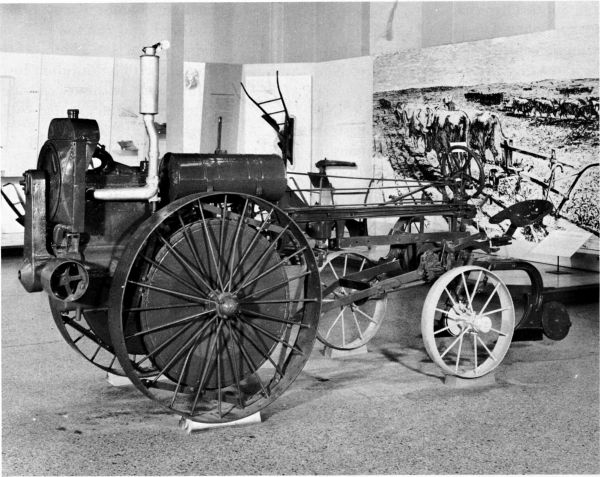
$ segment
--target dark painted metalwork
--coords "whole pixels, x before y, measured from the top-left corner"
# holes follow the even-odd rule
[[[163,178],[161,186],[161,195],[171,201],[196,192],[225,191],[234,191],[251,194],[275,202],[281,199],[286,189],[286,180],[285,167],[279,156],[273,155],[203,154],[179,154],[167,153],[163,159],[162,166]]]

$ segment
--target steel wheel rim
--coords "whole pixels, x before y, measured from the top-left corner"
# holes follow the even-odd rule
[[[320,305],[317,265],[311,250],[297,225],[282,211],[270,203],[249,195],[233,193],[208,194],[186,197],[170,204],[146,221],[134,236],[118,265],[111,290],[110,331],[119,361],[127,354],[126,340],[137,333],[136,339],[166,332],[164,327],[159,330],[155,322],[146,319],[146,328],[126,336],[122,321],[131,322],[132,313],[147,315],[155,312],[144,307],[153,303],[143,296],[162,293],[196,305],[198,312],[182,316],[178,309],[190,308],[186,305],[167,308],[171,321],[167,328],[175,329],[170,336],[148,347],[141,361],[153,361],[162,369],[151,379],[139,376],[128,362],[121,364],[127,375],[144,394],[175,413],[200,422],[220,422],[237,420],[264,408],[285,390],[300,372],[311,352],[315,337]],[[182,289],[163,292],[133,280],[135,265],[144,260],[151,273],[173,276]],[[151,249],[152,241],[161,243],[162,256],[141,259],[140,255]],[[138,288],[151,291],[140,293],[139,301],[133,302],[130,293]],[[253,256],[253,248],[262,240],[266,240],[258,256]],[[188,249],[188,263],[183,266],[180,250]],[[195,280],[196,295],[182,284]],[[265,287],[260,288],[277,269],[280,274]],[[283,316],[272,315],[264,310],[281,311],[281,302],[285,308]],[[198,237],[204,237],[204,253],[200,245],[194,250]],[[181,224],[171,233],[164,233],[175,221]],[[185,273],[173,273],[176,260]],[[259,272],[243,275],[250,264]],[[232,245],[233,253],[225,254],[226,244]],[[166,353],[162,362],[156,362],[160,353]],[[190,370],[197,365],[202,369],[192,374]],[[288,274],[282,281],[281,268]],[[267,328],[266,321],[277,326]],[[299,298],[290,295],[299,292]]]
[[[462,266],[448,271],[435,282],[426,298],[422,313],[421,330],[426,350],[431,359],[447,374],[454,375],[464,378],[475,378],[483,376],[496,368],[502,361],[510,346],[515,324],[515,314],[511,296],[505,284],[493,273],[481,267],[471,266]]]
[[[365,345],[375,336],[381,325],[385,316],[387,305],[387,295],[379,299],[367,301],[363,303],[345,305],[338,309],[332,310],[330,319],[322,315],[319,321],[319,326],[317,330],[317,339],[326,346],[338,350],[352,350]],[[321,285],[324,290],[332,283],[329,279],[337,279],[349,271],[349,259],[357,260],[359,264],[356,271],[361,271],[373,263],[365,256],[356,252],[341,251],[328,255],[326,260],[320,268]],[[350,292],[343,287],[339,287],[323,298],[324,303],[329,298],[346,295]],[[333,261],[344,257],[339,270],[334,269]]]
[[[485,185],[485,172],[480,158],[471,150],[463,146],[458,145],[452,146],[447,155],[444,155],[440,164],[442,175],[452,180],[457,179],[461,179],[460,190],[453,185],[451,188],[454,194],[462,196],[463,199],[470,199],[478,197],[481,193]],[[467,189],[466,184],[471,184],[472,188],[474,189],[472,193],[466,193]]]
[[[101,338],[88,323],[86,317],[86,313],[93,312],[104,314],[107,320],[107,308],[102,308],[87,310],[83,309],[79,318],[77,318],[77,310],[61,311],[59,310],[55,301],[50,298],[49,301],[52,315],[58,330],[67,343],[80,355],[88,361],[100,369],[114,375],[121,376],[125,376],[112,347],[108,340]],[[137,369],[141,373],[151,373],[152,369]]]

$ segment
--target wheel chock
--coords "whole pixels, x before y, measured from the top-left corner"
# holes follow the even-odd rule
[[[190,434],[193,432],[205,431],[210,429],[220,427],[239,426],[262,423],[262,417],[259,411],[251,415],[235,421],[219,423],[202,423],[194,421],[181,417],[179,421],[179,427],[187,433]]]
[[[109,384],[114,387],[122,387],[131,386],[133,385],[131,381],[128,377],[124,376],[116,375],[111,373],[107,373],[106,378]]]
[[[447,386],[457,389],[466,389],[479,387],[486,386],[495,385],[496,383],[495,373],[489,373],[481,377],[470,379],[463,378],[453,375],[445,375],[444,384]]]
[[[333,359],[359,355],[367,354],[368,352],[366,344],[357,348],[346,350],[340,350],[332,348],[327,346],[323,349],[323,353],[325,357]]]

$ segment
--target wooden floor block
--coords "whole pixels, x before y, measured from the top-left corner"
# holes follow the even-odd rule
[[[327,347],[325,347],[323,353],[326,357],[335,359],[336,358],[341,358],[351,356],[366,354],[368,353],[367,347],[368,346],[364,345],[357,348],[350,350],[339,350]]]
[[[262,418],[260,412],[256,412],[256,413],[241,419],[235,421],[220,423],[200,423],[181,417],[179,423],[179,427],[189,434],[193,432],[204,431],[219,427],[239,426],[262,423]]]
[[[446,375],[444,380],[445,385],[450,387],[460,389],[473,388],[477,387],[495,385],[496,381],[495,375],[494,373],[490,373],[479,378],[469,379],[460,378],[456,376],[452,375]]]

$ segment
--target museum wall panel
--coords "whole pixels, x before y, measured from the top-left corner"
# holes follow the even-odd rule
[[[24,53],[134,58],[140,55],[141,47],[171,37],[170,25],[171,5],[167,3],[70,3],[66,4],[54,3],[13,3],[0,5],[0,51]]]
[[[286,63],[284,64],[266,64],[244,65],[243,74],[243,81],[250,95],[258,101],[277,98],[276,72],[279,72],[280,87],[290,115],[294,118],[294,164],[287,166],[290,172],[306,172],[314,169],[313,161],[314,135],[314,90],[316,86],[315,63]],[[239,151],[251,153],[269,153],[280,154],[275,131],[261,118],[261,112],[241,91],[239,136],[238,145]],[[302,177],[295,177],[301,188],[308,187],[308,181]],[[280,103],[275,102],[270,105],[265,105],[267,111],[279,110]]]
[[[205,67],[204,92],[200,144],[200,152],[214,152],[217,148],[218,117],[222,118],[221,149],[231,153],[238,153],[237,145],[240,97],[240,82],[242,78],[242,65],[222,64],[214,64],[208,63]]]
[[[462,111],[471,123],[484,112],[497,123],[489,145],[477,144],[478,136],[472,129],[469,137],[461,136],[481,154],[486,178],[493,168],[501,176],[494,184],[486,181],[486,200],[480,199],[480,223],[492,230],[500,231],[497,226],[491,226],[486,220],[504,207],[525,199],[550,199],[556,209],[564,196],[571,194],[560,210],[560,219],[546,219],[543,226],[523,230],[513,249],[507,248],[505,253],[555,262],[556,257],[536,256],[535,246],[555,231],[598,231],[600,217],[597,200],[600,172],[596,165],[599,157],[597,103],[598,99],[598,23],[529,34],[401,51],[379,55],[374,60],[374,94],[373,98],[375,153],[387,157],[399,177],[415,178],[426,164],[435,168],[439,161],[438,150],[418,137],[403,118],[403,111],[435,117],[447,108]],[[515,146],[550,157],[553,153],[562,166],[554,167],[550,161],[525,155],[515,155],[515,163],[530,176],[558,191],[551,193],[539,184],[525,180],[521,174],[503,174],[501,145],[504,138],[512,140]],[[591,235],[583,250],[598,253],[598,238]],[[533,107],[523,110],[515,107],[518,101]],[[570,111],[559,105],[574,103]],[[578,178],[577,173],[586,170],[586,174]]]

